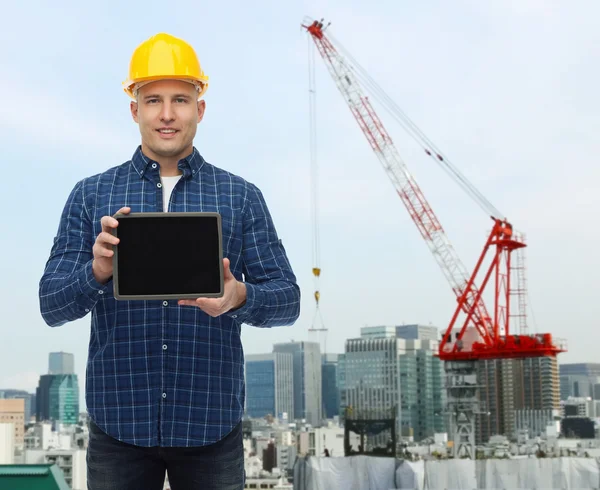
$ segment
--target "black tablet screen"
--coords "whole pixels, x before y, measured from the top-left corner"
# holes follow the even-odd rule
[[[120,217],[116,233],[119,239],[117,259],[118,272],[117,276],[120,295],[152,295],[220,293],[220,275],[219,224],[216,216],[171,216],[167,213],[160,217]]]

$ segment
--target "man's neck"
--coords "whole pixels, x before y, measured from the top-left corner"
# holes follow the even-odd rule
[[[158,162],[160,166],[160,175],[166,177],[182,175],[182,171],[178,168],[178,164],[180,160],[189,154],[192,154],[193,148],[181,155],[174,157],[159,157],[149,150],[142,145],[142,152],[149,158]]]

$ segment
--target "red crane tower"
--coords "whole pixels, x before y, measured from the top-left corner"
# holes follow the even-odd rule
[[[511,284],[511,270],[517,269],[511,262],[511,252],[524,248],[526,244],[517,237],[512,225],[458,170],[404,114],[338,42],[334,43],[322,21],[308,20],[302,25],[310,35],[337,86],[359,126],[393,184],[395,189],[448,281],[457,299],[457,306],[439,345],[438,356],[443,360],[447,376],[448,407],[453,420],[455,454],[474,457],[474,416],[477,412],[477,386],[475,361],[482,359],[501,359],[555,356],[567,349],[553,339],[551,334],[521,335],[512,333],[510,327],[511,310],[510,300],[515,291]],[[483,250],[470,275],[460,260],[434,212],[398,152],[391,138],[362,89],[361,82],[375,93],[392,115],[417,142],[428,156],[436,160],[481,207],[491,217],[493,225]],[[483,293],[493,288],[494,305],[490,313],[484,302]],[[526,294],[522,286],[516,289],[520,295]],[[521,311],[525,301],[520,298]],[[477,277],[483,277],[478,285]]]

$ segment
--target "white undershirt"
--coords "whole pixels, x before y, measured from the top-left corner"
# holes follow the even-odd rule
[[[163,193],[163,211],[166,212],[168,211],[168,207],[171,194],[176,184],[181,177],[181,175],[174,176],[161,176],[162,185]]]

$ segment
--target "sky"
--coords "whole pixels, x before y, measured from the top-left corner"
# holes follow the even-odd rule
[[[318,340],[331,352],[343,352],[345,339],[359,336],[361,326],[423,323],[446,329],[454,308],[453,293],[330,77],[321,58],[316,58],[317,146],[320,240],[320,311],[328,334],[309,333],[315,311],[311,245],[308,62],[309,38],[300,26],[305,16],[331,21],[330,31],[396,103],[494,205],[527,237],[530,330],[568,339],[569,349],[558,362],[592,362],[597,360],[596,331],[600,314],[597,279],[600,274],[598,216],[600,100],[596,92],[600,84],[600,32],[597,28],[600,4],[593,0],[562,2],[551,0],[470,0],[417,2],[338,0],[326,2],[311,0],[205,3],[182,1],[171,4],[132,1],[127,4],[71,2],[11,2],[3,6],[2,42],[0,88],[3,94],[0,139],[4,185],[0,194],[5,232],[0,247],[2,313],[0,323],[0,387],[34,390],[40,375],[47,372],[49,351],[73,352],[83,397],[90,317],[53,329],[44,323],[39,312],[38,286],[66,198],[77,181],[129,160],[139,142],[139,132],[129,113],[129,100],[121,88],[134,47],[155,33],[168,32],[192,43],[210,80],[205,118],[199,126],[195,146],[209,162],[244,177],[262,189],[302,290],[301,316],[294,326],[265,329],[243,326],[243,344],[247,354],[270,352],[272,343],[294,340]],[[474,267],[490,228],[491,219],[376,106],[385,125],[467,269]]]

